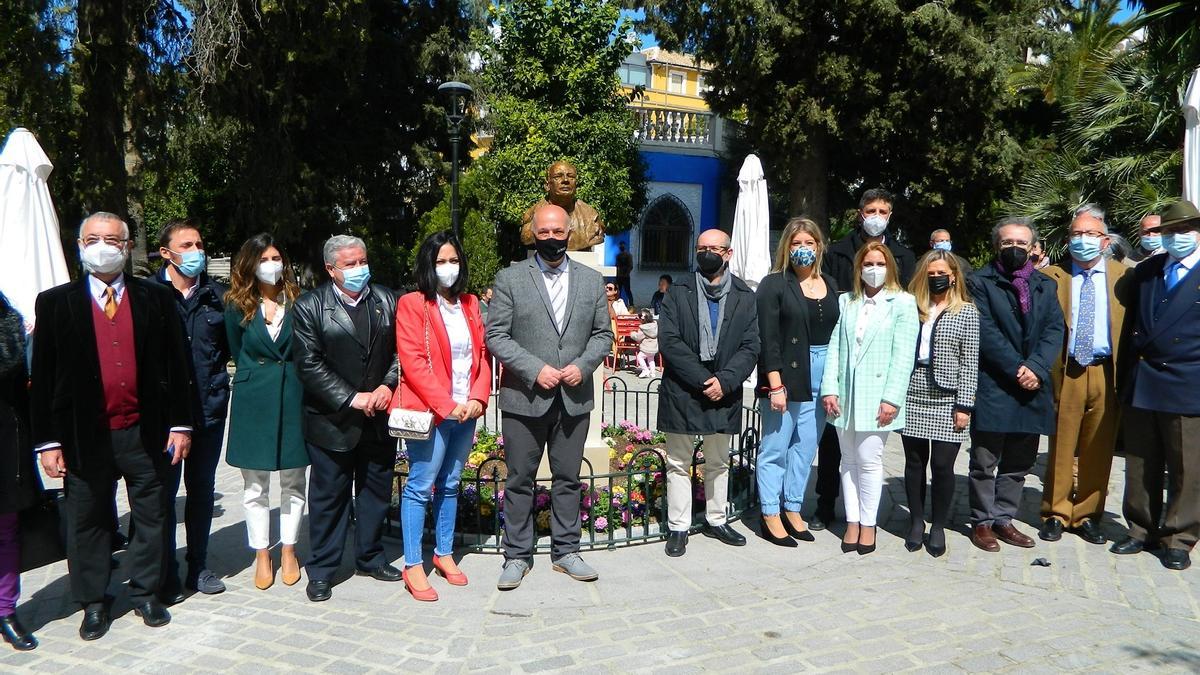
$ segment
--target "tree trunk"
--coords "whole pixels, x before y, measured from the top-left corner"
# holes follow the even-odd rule
[[[811,135],[807,154],[791,166],[791,180],[789,190],[790,216],[805,216],[817,222],[828,237],[829,229],[827,201],[828,197],[828,162],[825,136],[815,133]]]
[[[81,88],[79,100],[84,119],[80,125],[80,162],[84,178],[81,189],[81,203],[85,214],[101,210],[121,214],[127,207],[128,182],[124,164],[125,150],[125,124],[124,105],[128,60],[124,2],[119,0],[79,0],[77,6],[78,38],[74,49]]]
[[[143,166],[142,156],[137,146],[130,105],[126,103],[123,107],[124,153],[124,168],[127,188],[126,201],[126,219],[132,231],[134,241],[131,256],[132,269],[135,276],[146,277],[152,273],[148,260],[147,227],[144,218],[143,197],[138,178]],[[132,65],[128,70],[126,82],[126,102],[136,85],[135,77]]]

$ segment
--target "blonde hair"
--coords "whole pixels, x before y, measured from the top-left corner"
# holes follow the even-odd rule
[[[928,252],[919,260],[913,278],[910,282],[908,290],[916,299],[920,322],[926,321],[929,313],[930,297],[927,278],[929,266],[934,262],[941,261],[946,263],[955,282],[947,291],[947,306],[946,311],[952,314],[956,313],[964,306],[973,304],[966,286],[962,268],[957,256],[950,252],[935,249]]]
[[[885,260],[887,270],[883,289],[893,291],[904,291],[899,281],[898,268],[893,255],[884,243],[871,241],[860,248],[855,257],[854,264],[852,298],[858,299],[864,296],[864,286],[861,276],[864,259],[872,250],[881,252]]]
[[[790,257],[792,240],[797,234],[802,232],[811,235],[817,242],[816,251],[816,258],[813,264],[813,272],[820,275],[824,251],[826,247],[826,240],[820,227],[811,219],[804,217],[794,217],[787,222],[777,246],[772,272],[783,272],[791,267]]]

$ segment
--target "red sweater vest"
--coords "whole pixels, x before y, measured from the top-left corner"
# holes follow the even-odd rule
[[[127,286],[113,320],[109,320],[96,302],[92,302],[95,335],[103,389],[106,416],[111,430],[128,429],[139,422],[136,352],[132,316],[129,306],[130,294]]]

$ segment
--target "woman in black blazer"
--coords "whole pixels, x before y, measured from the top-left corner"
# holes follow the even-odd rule
[[[760,536],[776,545],[796,547],[795,539],[814,541],[800,513],[809,476],[826,418],[817,396],[824,370],[826,349],[838,318],[837,288],[832,277],[820,271],[826,241],[819,225],[806,218],[794,218],[786,225],[777,248],[773,273],[761,280],[757,293],[759,327],[762,346],[758,367],[762,436],[756,466],[762,516]]]
[[[911,552],[919,551],[923,543],[926,469],[932,458],[932,519],[926,549],[935,558],[945,553],[944,529],[954,494],[954,463],[961,444],[970,439],[968,430],[974,409],[979,365],[979,315],[966,288],[964,271],[957,256],[945,251],[932,250],[920,260],[909,289],[916,299],[921,323],[915,367],[909,381],[905,422],[902,439],[906,459],[904,481],[910,515],[910,530],[904,546]]]

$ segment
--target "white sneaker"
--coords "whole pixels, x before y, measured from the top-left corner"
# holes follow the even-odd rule
[[[643,370],[639,373],[638,378],[643,379],[650,377],[649,371]]]

